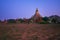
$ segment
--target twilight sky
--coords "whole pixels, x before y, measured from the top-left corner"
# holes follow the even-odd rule
[[[34,16],[36,8],[40,9],[39,10],[39,12],[41,16],[45,16],[58,15],[60,16],[60,0],[0,0],[0,20],[9,19],[15,18],[13,19],[18,18],[30,18],[33,14]]]

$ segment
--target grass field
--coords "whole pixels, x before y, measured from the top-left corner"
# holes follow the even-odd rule
[[[0,40],[60,40],[60,24],[0,24]]]

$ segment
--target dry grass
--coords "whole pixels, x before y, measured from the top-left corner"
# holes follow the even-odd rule
[[[0,24],[0,40],[55,40],[56,38],[56,40],[60,39],[60,24]],[[58,38],[57,39],[57,37],[58,37]]]

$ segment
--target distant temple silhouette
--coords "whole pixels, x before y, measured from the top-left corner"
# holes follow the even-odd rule
[[[28,23],[32,22],[33,23],[42,22],[42,17],[39,13],[38,9],[37,7],[35,13],[31,18],[27,19],[26,18],[22,19],[12,19],[17,22],[15,23],[20,23],[20,21],[23,21],[23,23]],[[6,23],[4,24],[8,23],[7,20],[5,20],[1,23]],[[10,20],[11,20],[11,19],[10,18]]]
[[[48,17],[42,17],[39,12],[38,8],[37,7],[35,13],[31,18],[27,19],[25,18],[21,19],[23,18],[14,19],[10,19],[6,20],[6,19],[3,21],[0,20],[0,24],[3,23],[1,24],[13,23],[29,23],[27,24],[32,23],[44,23],[42,24],[51,23],[60,23],[60,16],[55,15]],[[47,22],[46,20],[47,18]]]
[[[42,22],[42,17],[39,13],[38,9],[37,7],[35,13],[31,18],[32,21],[33,19],[33,22]]]

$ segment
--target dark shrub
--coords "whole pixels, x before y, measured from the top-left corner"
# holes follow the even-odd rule
[[[13,19],[8,19],[7,22],[10,23],[15,23],[17,22]]]
[[[54,19],[53,17],[52,22],[55,23],[56,23],[57,19]]]
[[[44,17],[42,18],[44,21],[48,21],[50,19],[48,17]]]
[[[47,24],[49,23],[44,21],[42,22],[38,22],[38,24]]]
[[[60,22],[57,23],[60,24]]]
[[[25,21],[23,19],[19,19],[17,20],[21,23]]]

